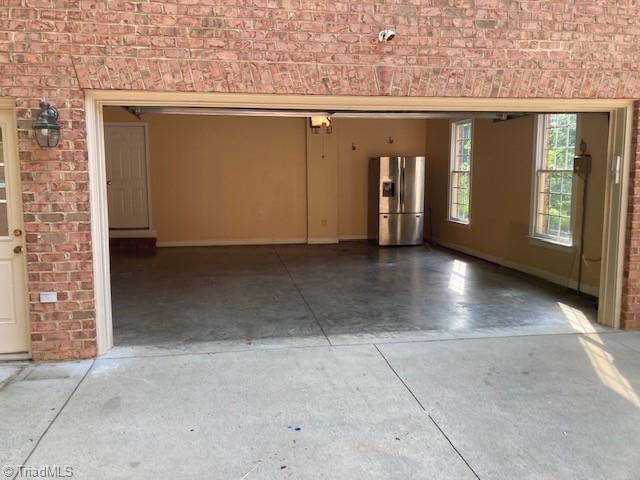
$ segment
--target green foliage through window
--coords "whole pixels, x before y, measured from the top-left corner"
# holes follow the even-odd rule
[[[472,144],[472,120],[466,120],[452,124],[452,136],[451,140],[452,144],[451,161],[450,196],[449,216],[451,220],[463,223],[469,223],[470,213],[470,194],[471,172]]]
[[[542,150],[538,162],[536,183],[537,187],[535,231],[536,236],[567,244],[572,242],[573,169],[573,164],[577,140],[577,114],[564,114],[548,114],[540,116],[541,126],[541,144],[537,147]]]

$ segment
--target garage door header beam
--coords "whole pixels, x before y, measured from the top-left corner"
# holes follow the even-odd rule
[[[123,107],[137,116],[148,114],[163,114],[209,116],[234,116],[257,117],[298,117],[307,118],[313,116],[330,116],[334,118],[352,118],[409,119],[429,119],[474,118],[505,119],[515,116],[522,116],[524,113],[488,112],[427,112],[405,111],[344,111],[280,109],[217,108],[201,107],[156,107],[152,106],[144,107],[134,106],[136,107],[127,106]]]

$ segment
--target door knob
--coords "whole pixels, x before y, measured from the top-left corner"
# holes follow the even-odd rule
[[[112,185],[112,181],[111,180],[107,180],[107,186],[111,186]]]
[[[23,233],[21,229],[15,229],[13,232],[13,233],[15,237],[19,237],[22,236],[22,232]]]
[[[15,246],[13,250],[14,252],[14,253],[18,254],[22,253],[23,249],[23,247],[21,246],[16,246],[16,248]]]

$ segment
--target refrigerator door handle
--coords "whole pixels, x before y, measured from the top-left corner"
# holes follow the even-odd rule
[[[399,187],[400,191],[400,211],[404,213],[404,198],[405,180],[405,176],[404,161],[400,172],[400,183]]]

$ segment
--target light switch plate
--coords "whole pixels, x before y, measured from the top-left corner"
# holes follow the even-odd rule
[[[58,299],[57,292],[41,292],[39,296],[41,304],[42,303],[54,303],[58,301]]]

